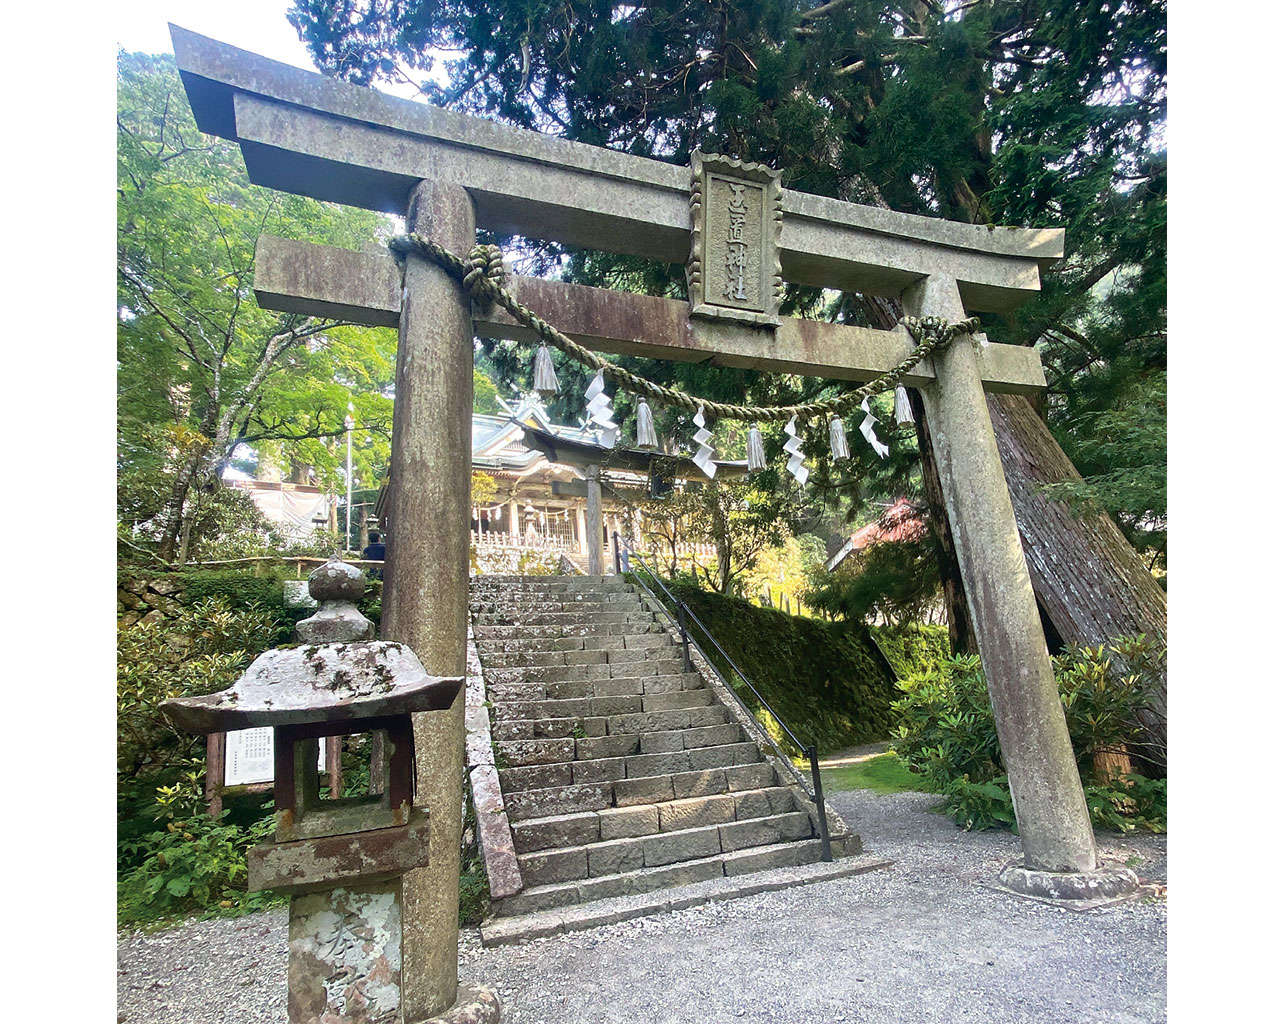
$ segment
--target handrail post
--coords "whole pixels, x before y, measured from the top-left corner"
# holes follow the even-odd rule
[[[614,561],[614,569],[617,576],[621,574],[621,561],[620,540],[618,531],[612,531],[612,542]]]
[[[677,616],[683,649],[684,671],[689,673],[692,669],[689,646],[689,637],[686,622],[686,606],[680,599],[677,603]]]
[[[817,747],[814,743],[806,749],[810,760],[814,792],[814,800],[818,814],[821,844],[822,861],[830,863],[833,859],[824,799],[821,775],[818,760]]]

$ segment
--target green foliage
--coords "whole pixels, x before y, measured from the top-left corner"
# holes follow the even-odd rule
[[[121,926],[153,923],[190,911],[235,913],[261,909],[281,900],[268,893],[246,892],[246,851],[252,846],[269,838],[275,826],[272,816],[265,817],[246,829],[226,822],[227,812],[217,820],[198,814],[181,821],[172,821],[136,842],[123,844],[121,855],[139,863],[118,878],[118,919]]]
[[[830,573],[822,563],[811,572],[805,598],[811,606],[848,621],[863,622],[879,617],[888,622],[910,625],[919,621],[941,600],[939,565],[941,552],[930,532],[915,540],[875,543],[861,551],[850,555]]]
[[[814,742],[824,751],[888,737],[892,728],[891,701],[896,697],[890,674],[864,626],[830,623],[759,607],[746,601],[705,591],[689,582],[675,582],[674,591],[699,618],[780,716],[804,743]],[[701,644],[731,685],[739,681],[709,645]],[[752,709],[757,703],[748,689],[737,687],[737,692]],[[770,719],[761,712],[758,717],[771,730]],[[697,628],[691,632],[698,643],[703,639]]]
[[[767,547],[760,552],[752,568],[746,572],[740,582],[741,596],[756,601],[760,595],[769,594],[773,605],[778,605],[783,598],[796,605],[805,598],[809,575],[825,564],[825,552],[823,540],[813,534],[805,533],[797,536],[786,536],[780,544]]]
[[[993,780],[1002,770],[1001,753],[983,673],[975,656],[950,657],[935,665],[896,682],[897,687],[906,694],[892,705],[898,721],[895,731],[897,753],[911,770],[923,775],[933,790],[942,791],[956,778],[977,782]]]
[[[1004,828],[1015,831],[1016,820],[1006,775],[1002,775],[983,781],[975,782],[965,777],[952,778],[941,789],[946,798],[943,809],[959,826],[967,830],[984,830],[994,828]]]
[[[1112,512],[1134,545],[1151,555],[1151,567],[1166,565],[1166,391],[1166,376],[1155,375],[1121,388],[1106,408],[1098,402],[1076,414],[1057,429],[1058,436],[1071,451],[1084,479],[1045,486],[1050,495],[1083,510]],[[1096,439],[1089,450],[1079,451],[1076,441],[1083,436]]]
[[[899,626],[870,626],[870,634],[891,666],[896,679],[904,679],[940,663],[951,655],[948,631],[947,627],[918,623],[909,623]]]
[[[1137,712],[1147,707],[1162,678],[1163,648],[1143,637],[1123,637],[1107,645],[1070,647],[1053,660],[1062,704],[1071,738],[1084,774],[1090,772],[1092,751],[1143,743],[1143,732],[1137,723]]]
[[[344,456],[344,419],[349,401],[355,404],[354,469],[369,482],[378,479],[387,463],[395,337],[390,333],[264,311],[253,302],[254,249],[264,233],[361,249],[386,230],[377,214],[337,207],[249,185],[236,145],[202,136],[197,130],[171,58],[120,53],[117,78],[118,438],[119,517],[154,542],[165,560],[191,560],[203,543],[213,552],[246,551],[245,543],[229,546],[227,533],[244,532],[246,513],[223,494],[218,476],[240,446],[249,446],[259,458],[287,468],[311,467],[320,486],[337,487]]]
[[[282,566],[264,570],[264,575],[241,569],[186,569],[164,576],[179,585],[186,603],[195,604],[211,599],[222,599],[230,608],[240,611],[255,605],[265,608],[281,608],[283,600],[283,581],[287,574]]]
[[[1112,781],[1111,785],[1086,784],[1085,795],[1093,823],[1124,833],[1142,830],[1158,833],[1165,832],[1167,825],[1166,779],[1150,779],[1140,775],[1130,774],[1120,781]]]
[[[965,828],[1013,827],[1015,822],[995,724],[979,659],[971,656],[949,658],[904,677],[895,684],[906,695],[895,702],[892,709],[899,717],[894,750],[909,770],[920,775],[931,790],[944,794],[946,811]],[[1053,660],[1054,672],[1094,824],[1124,832],[1140,828],[1162,832],[1166,821],[1166,782],[1137,781],[1141,776],[1113,777],[1108,784],[1093,779],[1093,753],[1139,740],[1138,712],[1147,707],[1162,653],[1155,645],[1140,637],[1120,639],[1107,646],[1071,648]]]
[[[491,377],[481,370],[475,368],[473,376],[474,385],[473,398],[473,413],[494,415],[500,412],[497,387]]]
[[[488,881],[480,851],[475,810],[471,796],[471,788],[465,785],[465,809],[461,847],[458,920],[461,927],[478,925],[490,909],[490,895]]]
[[[224,598],[210,597],[197,600],[171,622],[140,622],[119,629],[117,639],[117,738],[118,774],[132,779],[165,768],[185,764],[199,752],[200,739],[176,731],[159,713],[159,705],[169,698],[214,692],[231,685],[256,654],[268,647],[279,633],[280,623],[274,614],[256,605],[235,612]]]

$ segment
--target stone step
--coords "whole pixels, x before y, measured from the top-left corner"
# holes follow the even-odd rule
[[[682,649],[672,645],[653,648],[632,648],[616,650],[598,649],[581,649],[507,652],[485,651],[479,647],[478,652],[484,668],[541,668],[553,666],[602,665],[624,665],[638,663],[653,665],[683,665]],[[657,674],[660,669],[654,668],[648,674]]]
[[[668,711],[690,711],[713,706],[725,712],[708,689],[650,694],[534,700],[492,701],[494,721],[522,719],[639,715]],[[684,724],[650,725],[629,728],[627,723],[622,723],[620,728],[608,727],[608,731],[633,732],[655,731],[670,728],[684,728],[694,725],[721,724],[725,717],[705,718],[690,716]]]
[[[675,773],[756,763],[761,755],[755,743],[742,740],[653,753],[595,754],[591,751],[618,749],[639,745],[639,738],[626,736],[496,741],[496,762],[504,789],[537,789],[591,782],[637,779]],[[589,756],[575,757],[577,747]],[[727,730],[730,726],[718,726],[717,730]],[[535,768],[545,769],[544,773],[534,772]],[[529,781],[544,778],[549,781]]]
[[[685,674],[683,661],[668,658],[661,649],[655,659],[617,663],[608,661],[585,664],[499,667],[492,664],[484,666],[489,691],[491,686],[500,687],[525,683],[557,683],[586,682],[612,679]]]
[[[555,611],[526,614],[519,613],[515,614],[475,613],[472,618],[475,625],[514,625],[518,619],[521,625],[560,625],[564,626],[593,624],[642,626],[655,621],[653,613],[638,611],[616,611],[595,613],[591,610],[580,609],[568,611]]]
[[[635,737],[608,737],[510,741],[496,743],[498,774],[503,792],[507,793],[599,782],[646,778],[664,773],[692,771],[752,764],[759,760],[760,754],[755,744],[741,741],[652,754],[635,753],[615,756],[575,757],[575,748],[596,741],[609,742],[616,739],[632,740],[628,746],[637,746]],[[555,760],[537,760],[546,756]]]
[[[518,586],[538,587],[615,586],[625,589],[632,589],[626,581],[620,577],[612,574],[598,575],[527,575],[505,574],[481,574],[470,579],[470,587],[501,587],[508,588]]]
[[[717,750],[746,745],[756,752],[757,746],[743,739],[743,732],[738,724],[728,723],[709,727],[699,727],[652,733],[553,738],[540,738],[494,741],[496,764],[507,769],[586,762],[628,760],[628,770],[617,777],[638,777],[666,771],[679,771],[726,765],[706,763],[694,764],[677,756],[696,750]],[[653,765],[671,765],[676,767],[654,770],[637,770]],[[546,783],[564,786],[570,782]],[[726,763],[750,763],[746,761],[730,761]]]
[[[774,786],[686,799],[531,819],[514,823],[513,836],[516,851],[521,854],[566,846],[581,846],[608,840],[638,837],[672,831],[700,824],[711,824],[765,817],[800,810],[798,792],[787,786]]]
[[[505,807],[511,822],[559,815],[601,810],[612,807],[627,807],[781,785],[774,768],[769,763],[760,762],[686,771],[664,775],[575,784],[505,793]]]
[[[654,650],[677,646],[672,638],[665,633],[651,632],[635,632],[601,636],[600,635],[508,638],[475,637],[478,650],[482,656],[527,652],[598,650],[617,651],[635,649]]]
[[[495,902],[494,907],[497,918],[546,911],[576,903],[584,903],[692,884],[715,878],[737,876],[759,871],[811,864],[821,859],[820,839],[803,839],[765,846],[754,847],[630,871],[528,887],[519,893]]]
[[[525,888],[638,871],[755,847],[786,843],[811,837],[811,820],[805,811],[792,811],[768,817],[740,820],[716,821],[683,829],[643,836],[606,840],[584,845],[543,850],[519,855],[518,859]]]
[[[603,606],[616,603],[631,604],[642,602],[640,593],[628,589],[582,590],[516,590],[496,589],[488,592],[471,591],[469,597],[471,607],[486,606],[502,606],[519,607],[536,603],[551,602],[566,605],[593,604]]]
[[[649,623],[607,623],[595,628],[592,623],[529,625],[506,624],[494,625],[473,623],[474,639],[479,643],[495,639],[547,638],[628,635],[644,633],[665,633],[664,624],[653,620]]]
[[[524,678],[516,682],[495,682],[486,689],[492,703],[515,701],[641,695],[703,688],[705,683],[698,673],[675,672],[661,675],[628,675],[602,678],[541,680]]]
[[[583,930],[673,910],[678,910],[801,885],[831,881],[888,867],[894,862],[865,855],[844,857],[831,862],[815,861],[749,873],[717,874],[703,881],[673,884],[673,875],[680,875],[673,867],[654,869],[658,873],[669,872],[670,879],[651,889],[625,889],[626,895],[593,900],[577,906],[561,903],[553,909],[522,914],[519,903],[509,904],[514,916],[488,918],[481,926],[482,944],[488,947]],[[585,887],[600,892],[604,886],[597,880],[591,880],[597,884]],[[733,870],[738,866],[735,855],[731,855]]]
[[[559,600],[555,597],[533,597],[525,600],[503,599],[480,599],[469,602],[471,614],[506,615],[512,617],[524,617],[536,613],[565,612],[600,612],[639,611],[645,606],[635,594],[612,594],[578,596],[565,600]]]
[[[728,710],[720,704],[711,704],[703,707],[649,712],[630,710],[626,712],[594,710],[603,701],[614,701],[620,698],[575,699],[540,701],[519,701],[492,705],[493,734],[498,740],[500,731],[510,722],[580,722],[586,736],[628,733],[649,733],[723,724],[730,720]],[[554,738],[533,733],[529,738]],[[577,735],[573,725],[569,735]],[[604,731],[600,731],[599,722],[604,723]]]

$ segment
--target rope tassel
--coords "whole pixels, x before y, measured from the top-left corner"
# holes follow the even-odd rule
[[[747,472],[752,473],[764,470],[766,466],[765,454],[763,442],[759,427],[756,424],[749,429],[747,448]]]
[[[804,464],[803,443],[798,435],[796,422],[797,416],[792,416],[783,429],[789,438],[782,447],[788,453],[787,470],[792,474],[799,485],[804,486],[809,476],[809,470]]]
[[[636,439],[637,447],[653,449],[658,447],[658,440],[655,432],[652,412],[647,402],[643,399],[639,401],[636,413]]]
[[[886,458],[890,451],[889,447],[879,440],[873,428],[878,422],[869,408],[869,399],[867,398],[861,402],[861,409],[867,414],[858,429],[881,458]]]
[[[605,394],[604,373],[600,368],[585,391],[589,418],[600,430],[602,444],[607,447],[614,447],[619,437],[619,427],[613,420],[613,408],[611,399]]]
[[[713,459],[714,449],[707,444],[713,433],[705,428],[704,408],[702,404],[698,409],[692,421],[697,428],[693,438],[699,447],[696,453],[692,458],[692,462],[710,479],[714,477],[717,468]]]
[[[913,426],[915,422],[909,397],[906,388],[902,385],[896,385],[894,401],[894,411],[895,421],[898,427],[905,426]]]
[[[840,417],[836,416],[831,419],[829,426],[829,437],[834,461],[843,461],[851,458],[850,452],[843,422]]]
[[[559,384],[552,359],[547,345],[541,343],[536,353],[534,365],[534,390],[546,399],[551,397],[559,391]]]

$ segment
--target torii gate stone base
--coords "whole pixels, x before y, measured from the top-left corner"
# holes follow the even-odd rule
[[[907,313],[959,321],[967,312],[1010,311],[1038,290],[1041,268],[1063,255],[1061,230],[992,228],[908,215],[781,189],[775,171],[722,158],[698,156],[689,169],[510,128],[337,82],[171,27],[178,66],[200,130],[239,142],[251,181],[287,192],[406,216],[408,228],[466,255],[479,228],[690,265],[691,303],[524,278],[509,283],[520,301],[580,343],[597,350],[864,382],[892,367],[914,348],[907,330],[878,331],[777,316],[782,281],[902,298]],[[467,622],[473,334],[529,340],[531,334],[502,315],[473,308],[467,294],[440,268],[412,254],[401,271],[388,254],[352,252],[265,238],[256,256],[256,293],[261,306],[399,328],[384,636],[410,643],[431,675],[464,674]],[[1137,882],[1125,868],[1101,868],[984,397],[986,391],[1037,395],[1046,384],[1036,351],[1019,346],[973,345],[965,336],[912,372],[906,383],[921,390],[1015,806],[1025,859],[1001,875],[1010,889],[1049,900],[1118,896]],[[462,698],[453,710],[416,719],[417,792],[433,823],[430,867],[406,877],[403,1006],[406,1022],[449,1012],[457,997],[457,886],[463,729]],[[739,212],[747,196],[750,214],[743,235],[726,211]]]

